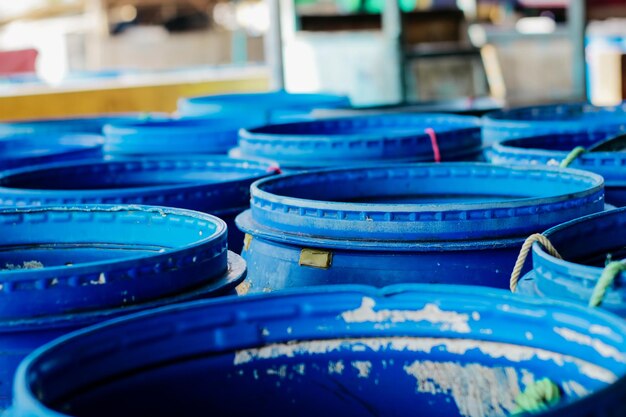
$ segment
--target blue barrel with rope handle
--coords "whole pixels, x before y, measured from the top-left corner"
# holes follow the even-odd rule
[[[183,98],[178,101],[178,114],[182,117],[197,117],[202,118],[227,117],[240,121],[242,127],[259,126],[292,118],[306,118],[311,117],[311,112],[316,109],[350,108],[351,104],[348,97],[341,95],[318,93],[290,93],[283,90],[278,91],[247,93],[236,93],[217,95],[212,95]]]
[[[499,290],[460,286],[408,285],[377,289],[355,286],[336,286],[243,297],[229,297],[168,307],[119,319],[71,334],[40,348],[21,364],[15,380],[15,395],[10,417],[31,417],[219,415],[240,416],[318,416],[328,412],[347,417],[368,415],[405,416],[414,412],[435,417],[519,416],[618,417],[626,390],[626,355],[622,349],[626,341],[626,322],[610,314],[567,303],[518,296]]]
[[[84,160],[50,164],[8,171],[0,173],[0,206],[35,206],[73,204],[136,204],[166,206],[195,210],[212,214],[225,220],[229,226],[229,247],[238,254],[243,241],[243,235],[234,226],[234,217],[249,207],[249,185],[256,180],[275,174],[278,169],[273,162],[253,160],[237,160],[222,156],[209,155],[205,156],[166,155],[141,158],[127,158],[107,160]]]
[[[585,103],[576,103],[572,104],[559,104],[517,108],[494,111],[483,116],[483,141],[487,146],[504,140],[549,134],[560,134],[583,133],[606,136],[626,131],[626,105],[622,104],[618,106],[608,107],[600,107]]]
[[[414,162],[476,160],[481,156],[482,148],[479,119],[469,116],[437,114],[376,114],[372,115],[333,118],[269,125],[240,131],[239,140],[239,147],[230,152],[231,156],[269,158],[278,162],[284,170],[299,170],[370,163],[395,162]]]
[[[572,219],[604,210],[603,181],[600,176],[583,171],[525,167],[506,167],[476,163],[426,164],[364,166],[287,174],[254,182],[251,189],[251,208],[237,217],[236,224],[246,235],[242,254],[248,263],[249,279],[238,289],[241,293],[264,292],[293,287],[333,284],[367,284],[381,287],[396,283],[445,283],[507,287],[507,279],[521,246],[527,236]]]
[[[626,243],[622,232],[626,222],[626,208],[623,208],[587,216],[568,222],[545,231],[542,239],[532,245],[532,271],[525,275],[515,274],[512,278],[511,289],[520,293],[566,300],[606,309],[622,317],[626,317],[626,293],[622,285],[626,270],[624,247]]]
[[[227,227],[223,221],[211,215],[187,210],[149,206],[68,204],[57,206],[0,209],[0,228],[2,238],[0,242],[0,411],[10,404],[13,374],[21,360],[36,348],[68,332],[126,314],[180,302],[229,294],[245,277],[245,264],[241,258],[227,249]]]
[[[485,157],[490,163],[509,165],[543,165],[567,167],[586,170],[602,175],[606,182],[606,199],[608,203],[620,207],[626,205],[626,154],[622,151],[626,143],[626,138],[623,134],[613,135],[591,131],[572,133],[559,133],[504,140],[485,150]]]

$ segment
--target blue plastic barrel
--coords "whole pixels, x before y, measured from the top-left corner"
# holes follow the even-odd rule
[[[14,371],[21,360],[34,349],[65,333],[124,314],[174,303],[230,293],[245,276],[245,265],[240,257],[227,250],[227,225],[216,217],[187,210],[140,206],[69,206],[0,210],[0,362],[0,410],[9,404]]]
[[[371,162],[397,161],[402,162],[443,160],[475,160],[482,152],[481,136],[479,119],[473,117],[439,114],[424,115],[412,114],[378,114],[374,115],[325,119],[271,125],[240,131],[239,147],[232,152],[232,156],[270,158],[277,161],[282,168],[295,170]]]
[[[201,415],[232,416],[400,416],[465,417],[508,416],[517,411],[518,395],[546,378],[561,396],[539,416],[582,417],[620,417],[626,389],[626,356],[623,347],[626,342],[626,323],[613,315],[557,301],[545,301],[508,294],[504,291],[458,286],[413,285],[377,291],[366,287],[337,287],[245,297],[230,297],[158,309],[87,329],[55,341],[29,356],[20,366],[16,378],[12,417],[115,416],[190,416]]]
[[[300,116],[306,116],[314,109],[347,108],[351,107],[349,98],[345,96],[328,94],[292,93],[284,91],[273,91],[271,92],[245,93],[235,93],[231,94],[202,96],[180,99],[178,103],[178,113],[184,117],[229,117],[241,122],[241,127],[248,127],[276,122],[282,119]]]
[[[150,118],[161,118],[165,115],[157,113],[114,113],[109,114],[90,116],[85,116],[66,118],[58,118],[23,120],[8,122],[0,122],[0,136],[27,134],[39,134],[39,135],[75,133],[94,134],[102,134],[103,127],[107,124],[134,121]]]
[[[558,259],[550,255],[538,244],[533,245],[533,270],[520,281],[517,292],[588,304],[608,259],[615,261],[620,261],[625,258],[626,237],[623,232],[626,222],[626,207],[580,218],[552,228],[543,233],[555,247],[563,259]],[[600,306],[626,318],[626,290],[623,285],[626,275],[623,271],[608,288]]]
[[[240,122],[236,120],[227,118],[221,119],[182,119],[156,120],[133,122],[124,122],[105,126],[104,131],[106,139],[105,150],[107,154],[118,155],[161,155],[184,154],[225,154],[237,145],[237,138]]]
[[[102,158],[102,149],[104,141],[101,136],[86,134],[81,135],[75,134],[67,135],[23,135],[0,137],[0,170],[16,168],[48,163],[82,159]]]
[[[487,145],[508,139],[543,135],[548,134],[577,133],[581,132],[606,137],[626,130],[626,105],[611,107],[599,107],[584,103],[576,104],[548,105],[541,106],[518,108],[493,112],[483,116],[483,141]]]
[[[206,212],[222,218],[229,226],[229,247],[236,252],[240,252],[243,236],[234,225],[234,219],[236,215],[249,207],[249,188],[253,181],[270,175],[274,172],[272,163],[263,161],[237,160],[220,156],[195,157],[191,156],[162,156],[157,157],[110,160],[85,160],[39,166],[0,173],[0,206],[12,206],[80,204],[139,204],[175,207]]]
[[[549,165],[556,166],[567,157],[573,149],[579,146],[586,148],[602,140],[607,139],[606,133],[590,131],[586,132],[551,134],[524,138],[510,139],[497,143],[485,150],[485,156],[488,161],[496,164],[515,165]],[[586,170],[602,175],[606,182],[606,201],[616,206],[626,206],[626,153],[620,152],[592,152],[582,154],[573,161],[570,166],[574,168]]]
[[[236,217],[236,225],[247,234],[242,253],[248,264],[249,277],[239,292],[265,292],[284,288],[331,284],[366,284],[380,287],[397,283],[441,283],[481,285],[508,288],[508,278],[522,243],[529,234],[603,209],[603,181],[600,176],[582,171],[544,168],[506,167],[475,163],[450,163],[446,164],[401,164],[328,170],[278,176],[253,183],[251,190],[251,209]]]

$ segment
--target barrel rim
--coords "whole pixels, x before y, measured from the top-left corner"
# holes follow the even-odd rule
[[[47,357],[92,337],[111,336],[112,331],[133,336],[133,332],[123,331],[127,328],[151,320],[174,316],[183,317],[202,312],[207,317],[215,317],[205,313],[227,307],[238,314],[229,314],[226,321],[213,319],[202,326],[198,325],[198,330],[218,329],[226,325],[254,322],[267,324],[273,319],[284,319],[290,314],[299,318],[312,315],[334,317],[337,312],[341,314],[343,304],[336,300],[343,296],[353,300],[371,298],[376,306],[380,304],[386,307],[393,305],[406,306],[407,297],[414,297],[440,305],[442,300],[458,300],[462,311],[474,310],[487,311],[498,311],[511,318],[515,316],[524,317],[525,320],[508,320],[508,328],[518,322],[525,329],[529,319],[546,322],[553,321],[569,328],[585,328],[585,334],[590,333],[588,323],[599,322],[609,326],[611,335],[593,334],[598,338],[614,345],[623,341],[626,330],[626,322],[610,314],[601,311],[588,309],[572,303],[516,295],[500,290],[459,286],[413,284],[377,289],[361,286],[333,286],[283,291],[276,293],[191,302],[152,310],[117,319],[66,335],[38,349],[27,357],[19,366],[14,382],[14,408],[23,408],[38,415],[64,416],[59,412],[55,412],[38,400],[31,384],[30,372],[35,372],[39,362],[45,361]],[[285,338],[268,332],[268,334],[255,335],[254,345],[242,346],[229,338],[221,340],[219,344],[208,347],[217,352],[230,352],[243,348],[266,345]],[[518,337],[517,344],[536,347],[545,342],[526,336],[524,340],[510,332],[500,332],[498,342],[504,343]],[[303,303],[303,297],[316,297],[317,302],[326,300],[324,311],[313,311]],[[308,338],[289,336],[290,340],[322,340],[331,338],[333,332]],[[474,340],[495,340],[495,336],[486,332],[470,333]],[[615,389],[614,384],[596,391],[585,399],[596,398]],[[577,402],[561,404],[554,409],[571,409],[581,403]],[[259,303],[265,303],[267,308],[255,308],[255,314],[246,314],[246,310]],[[432,328],[431,333],[445,338],[446,331]],[[280,315],[272,313],[271,302],[280,306]],[[397,334],[405,324],[401,321],[392,327]],[[626,376],[616,382],[623,388],[626,384]],[[160,338],[174,337],[168,332],[161,333]],[[468,306],[467,299],[475,300],[476,304]],[[298,302],[297,308],[289,309],[291,305]],[[366,327],[375,324],[366,320]],[[364,327],[357,332],[367,333]],[[414,321],[409,326],[417,327]],[[187,333],[191,328],[184,326]],[[126,342],[125,346],[134,345]]]
[[[170,235],[177,229],[171,227],[172,222],[196,222],[200,228],[211,224],[212,234],[199,235],[183,244],[158,253],[130,254],[111,259],[81,262],[69,267],[62,265],[34,269],[0,270],[0,292],[11,297],[14,301],[5,305],[0,318],[33,317],[44,314],[51,309],[49,301],[58,298],[58,289],[63,289],[68,304],[54,304],[53,310],[70,312],[90,308],[94,305],[131,304],[134,298],[128,299],[121,290],[103,298],[104,287],[110,286],[119,289],[120,283],[128,282],[132,286],[136,280],[153,281],[162,273],[162,284],[168,284],[147,293],[135,291],[134,297],[144,300],[219,278],[224,272],[220,265],[227,262],[227,227],[224,221],[212,215],[196,211],[165,207],[126,205],[84,205],[74,206],[10,208],[0,209],[0,219],[6,224],[12,224],[19,215],[23,227],[29,227],[27,220],[38,222],[55,222],[55,218],[77,222],[81,228],[86,228],[85,218],[95,223],[99,218],[109,221],[123,222],[129,216],[139,214],[158,219],[167,218],[170,223],[151,223],[152,231],[156,227],[170,227]],[[184,270],[185,266],[201,264],[221,269],[208,271],[201,276],[172,285],[164,271]],[[25,309],[19,307],[21,300],[38,293],[38,303],[34,303]],[[162,237],[151,234],[153,243],[164,241]]]
[[[0,199],[3,205],[7,205],[9,200],[15,205],[51,205],[46,199],[57,198],[61,200],[65,197],[70,198],[76,198],[80,200],[99,198],[117,198],[124,202],[131,202],[143,193],[166,191],[170,194],[162,196],[173,201],[188,198],[187,193],[211,188],[214,195],[221,189],[225,189],[229,186],[259,179],[274,174],[268,171],[275,166],[271,161],[260,159],[239,159],[216,155],[206,156],[150,156],[101,160],[103,159],[92,159],[44,164],[32,167],[21,168],[0,172],[0,182],[4,182],[16,176],[34,174],[41,174],[47,171],[60,170],[69,171],[66,175],[75,170],[86,169],[98,173],[100,168],[114,169],[118,167],[128,172],[147,172],[166,169],[159,164],[174,166],[177,171],[185,172],[203,167],[210,163],[212,168],[233,167],[243,172],[251,171],[249,174],[240,178],[215,182],[188,182],[172,185],[160,185],[124,188],[67,190],[9,187],[5,185],[0,185]],[[20,197],[29,201],[19,202]],[[11,197],[18,200],[12,201]]]

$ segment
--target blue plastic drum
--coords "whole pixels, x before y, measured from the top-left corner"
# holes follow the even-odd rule
[[[563,259],[558,259],[548,253],[538,244],[533,244],[533,270],[519,282],[518,292],[527,294],[588,304],[601,276],[606,264],[611,261],[622,261],[626,256],[626,237],[623,232],[626,222],[626,207],[580,218],[555,227],[543,233],[550,241]],[[616,276],[613,283],[608,286],[600,306],[626,319],[626,290],[624,286],[626,273],[622,272]]]
[[[481,155],[482,145],[479,119],[473,117],[439,114],[426,115],[408,114],[377,114],[373,115],[328,119],[271,125],[240,131],[239,147],[231,153],[232,156],[245,157],[269,158],[278,162],[282,168],[297,170],[373,162],[415,162],[469,160],[474,161]]]
[[[485,150],[485,156],[488,161],[496,164],[513,165],[549,165],[556,166],[567,157],[573,149],[579,146],[586,148],[608,138],[604,133],[596,132],[580,132],[578,133],[570,133],[552,134],[533,137],[504,140]],[[626,205],[626,153],[620,152],[591,152],[582,154],[571,162],[571,167],[591,171],[603,176],[606,182],[606,199],[609,204],[622,207]]]
[[[233,224],[235,216],[249,207],[249,190],[251,182],[270,175],[274,172],[272,162],[238,160],[217,156],[195,157],[191,156],[160,157],[112,160],[88,160],[46,165],[0,173],[0,206],[31,206],[78,204],[141,204],[184,208],[212,214],[221,218],[229,224],[229,248],[239,253],[244,235],[239,233]]]
[[[626,130],[626,105],[611,107],[598,107],[584,103],[576,104],[550,105],[504,110],[489,113],[483,117],[483,141],[487,146],[503,140],[549,134],[576,133],[584,132],[588,134],[606,137]]]
[[[349,97],[329,94],[289,93],[285,91],[274,91],[272,92],[246,93],[239,93],[193,97],[180,99],[178,103],[178,111],[182,117],[227,117],[240,122],[242,127],[258,126],[278,121],[282,119],[302,116],[306,117],[311,111],[316,109],[351,108]]]
[[[505,167],[474,163],[452,163],[448,164],[402,164],[316,171],[278,176],[253,183],[251,191],[251,209],[237,216],[236,225],[246,233],[243,255],[248,264],[249,276],[240,292],[265,292],[284,288],[332,284],[366,284],[380,287],[398,283],[439,283],[480,285],[508,288],[508,278],[522,243],[528,235],[575,218],[604,210],[603,181],[600,176],[582,171],[544,168]]]
[[[124,314],[178,302],[227,294],[245,277],[245,265],[239,256],[227,251],[227,225],[216,217],[187,210],[140,206],[68,206],[0,210],[0,354],[0,409],[5,408],[10,400],[13,374],[20,360],[37,347],[65,333]]]
[[[22,363],[16,377],[12,417],[117,416],[288,416],[315,417],[328,414],[346,417],[422,415],[436,417],[467,417],[506,416],[532,409],[540,416],[583,417],[622,417],[626,367],[626,323],[613,315],[555,301],[545,301],[508,294],[504,291],[455,286],[414,285],[378,291],[361,287],[337,287],[190,303],[136,315],[78,332],[41,348]],[[557,391],[553,402],[521,406],[523,399],[541,380]]]
[[[104,141],[101,136],[93,135],[21,135],[5,137],[0,137],[0,170],[4,170],[48,163],[84,159],[102,158],[102,149]]]
[[[105,126],[104,131],[106,138],[105,150],[107,154],[131,156],[144,155],[204,154],[226,154],[229,149],[236,147],[239,127],[241,128],[239,121],[227,118],[221,119],[216,118],[207,120],[201,119],[184,119],[156,120],[140,122],[124,122],[120,124],[113,124]]]
[[[0,122],[0,136],[15,135],[28,135],[33,134],[42,135],[74,133],[93,134],[102,134],[103,127],[107,124],[141,120],[153,118],[162,118],[164,114],[152,113],[121,113],[117,114],[110,114],[91,116],[83,116],[72,118],[57,118],[25,120],[10,122]]]

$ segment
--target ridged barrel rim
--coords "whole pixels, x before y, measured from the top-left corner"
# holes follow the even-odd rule
[[[143,155],[148,154],[207,153],[224,153],[237,144],[237,133],[242,124],[234,119],[224,118],[217,118],[213,119],[188,119],[150,120],[146,121],[114,123],[105,125],[103,130],[106,140],[105,150],[109,153],[118,154]]]
[[[493,111],[483,116],[484,126],[493,127],[515,128],[522,127],[526,128],[541,127],[554,127],[556,131],[568,131],[574,128],[579,130],[590,124],[601,124],[626,125],[626,104],[608,107],[600,107],[585,103],[532,106]],[[576,117],[581,115],[586,117]]]
[[[594,288],[600,277],[604,268],[581,264],[566,260],[568,255],[567,246],[562,246],[562,241],[569,242],[580,241],[584,242],[578,251],[587,249],[592,250],[599,239],[606,246],[626,246],[626,238],[621,245],[615,241],[615,236],[622,236],[622,232],[626,226],[626,207],[586,216],[567,222],[549,229],[543,233],[549,239],[553,240],[557,249],[566,259],[559,259],[550,255],[537,242],[533,246],[533,269],[535,285],[543,293],[552,297],[559,298],[576,299],[585,303],[590,299]],[[621,284],[607,289],[602,305],[609,308],[626,305],[626,291]],[[626,273],[622,272],[616,278],[616,283],[623,283],[626,278]],[[555,288],[561,288],[560,294],[554,293]],[[551,289],[546,292],[547,287]]]
[[[511,165],[518,164],[536,165],[536,164],[556,166],[577,146],[588,146],[607,137],[607,135],[598,135],[593,132],[573,132],[569,133],[558,133],[510,139],[495,143],[484,152],[488,160],[494,163]],[[582,154],[572,162],[571,167],[595,172],[602,175],[609,185],[626,185],[626,179],[622,172],[626,166],[626,153],[616,152],[594,152]],[[567,144],[571,144],[571,150],[556,150],[541,148],[541,142],[546,146]],[[598,141],[591,139],[597,137]]]
[[[320,166],[327,165],[326,160],[344,164],[348,161],[387,160],[433,160],[433,147],[430,135],[425,131],[430,128],[434,131],[442,160],[479,152],[482,146],[479,119],[471,116],[436,114],[376,114],[333,118],[269,125],[248,129],[242,129],[239,133],[239,150],[243,156],[270,157],[277,160],[283,167],[296,166]]]
[[[64,416],[59,411],[55,413],[44,405],[47,401],[104,378],[111,373],[119,374],[156,364],[209,355],[230,354],[268,345],[306,341],[359,338],[380,338],[398,335],[403,337],[428,338],[463,340],[503,343],[567,355],[607,369],[609,364],[615,366],[609,371],[622,375],[626,357],[621,348],[626,341],[626,322],[612,315],[563,302],[518,296],[499,290],[459,286],[431,285],[404,285],[379,290],[354,286],[336,286],[243,297],[231,297],[171,306],[115,320],[67,335],[37,350],[21,363],[15,379],[14,415],[44,416],[49,415]],[[582,400],[602,398],[617,385],[612,385],[589,395]],[[220,337],[212,343],[198,343],[193,340],[219,332]],[[575,409],[577,402],[560,404],[559,410]],[[436,310],[438,315],[419,316],[429,308]],[[590,326],[602,327],[603,332],[591,332]],[[621,390],[626,389],[623,378],[617,382]],[[133,351],[133,361],[128,361],[128,351]],[[590,343],[580,343],[581,338],[590,338]],[[106,349],[102,349],[101,340],[106,342]],[[175,341],[176,349],[167,347]],[[379,326],[385,326],[384,335]]]
[[[88,206],[39,207],[0,209],[0,227],[8,230],[0,245],[4,251],[46,250],[102,250],[106,248],[120,251],[112,258],[97,260],[77,261],[69,265],[42,266],[35,269],[0,269],[0,320],[18,319],[121,306],[154,299],[215,280],[223,276],[227,268],[227,227],[223,220],[208,214],[182,209],[146,206]],[[128,230],[127,238],[99,235],[96,239],[93,234],[102,229],[104,224],[111,230]],[[136,253],[141,247],[145,253]],[[139,233],[142,226],[146,233]]]
[[[240,255],[228,250],[227,259],[227,271],[221,276],[214,280],[181,292],[151,300],[125,305],[123,309],[118,307],[110,308],[103,308],[71,313],[73,314],[54,314],[29,318],[11,319],[0,319],[0,336],[4,333],[10,334],[19,331],[35,332],[59,329],[69,329],[68,332],[108,320],[146,310],[187,302],[204,299],[215,296],[227,295],[246,278],[247,272],[246,263]]]
[[[599,175],[577,170],[560,170],[547,167],[508,167],[477,163],[447,163],[443,164],[405,164],[366,166],[291,174],[257,181],[251,185],[251,216],[255,229],[273,233],[281,240],[289,238],[324,238],[342,240],[391,241],[445,241],[519,237],[548,228],[567,220],[603,210],[603,179]],[[436,193],[444,185],[461,195],[473,195],[470,189],[482,191],[480,195],[501,195],[505,191],[510,192],[511,187],[526,187],[531,194],[540,183],[548,183],[558,188],[547,195],[484,203],[414,204],[372,204],[316,200],[306,195],[307,189],[314,193],[326,190],[337,190],[338,184],[353,184],[343,196],[349,195],[354,189],[368,193],[367,182],[388,184],[387,189],[401,183],[415,188],[414,181],[430,181],[429,189]],[[281,194],[283,189],[298,190],[299,197]],[[497,184],[501,185],[497,192],[491,191]]]
[[[178,108],[183,114],[206,113],[211,114],[223,111],[235,112],[240,109],[252,108],[257,111],[276,112],[287,110],[306,110],[318,108],[350,107],[350,100],[347,96],[319,93],[289,93],[285,91],[272,91],[272,92],[238,93],[198,96],[179,99]],[[242,120],[246,118],[246,114],[241,114]]]
[[[167,156],[104,160],[84,160],[72,162],[41,165],[36,167],[17,169],[0,173],[0,205],[15,206],[65,204],[141,204],[167,206],[174,206],[195,201],[204,201],[206,207],[220,209],[245,206],[248,200],[247,194],[250,182],[273,174],[274,162],[259,160],[237,159],[219,156],[210,155],[197,157],[189,156]],[[29,179],[48,178],[54,173],[70,181],[75,177],[88,174],[105,178],[111,175],[158,172],[170,174],[174,176],[196,171],[200,172],[209,170],[229,172],[236,171],[242,173],[241,177],[217,182],[190,180],[185,180],[175,184],[99,189],[47,189],[21,188],[10,185],[18,179]]]

